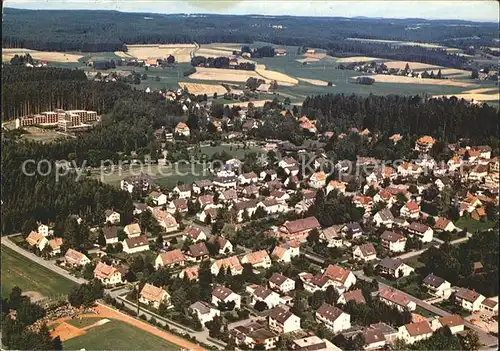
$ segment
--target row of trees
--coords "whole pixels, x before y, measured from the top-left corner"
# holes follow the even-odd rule
[[[191,65],[195,67],[222,68],[230,68],[230,59],[227,57],[213,57],[195,56],[191,58]],[[255,70],[255,64],[250,62],[241,62],[237,65],[231,66],[231,68],[243,70]]]

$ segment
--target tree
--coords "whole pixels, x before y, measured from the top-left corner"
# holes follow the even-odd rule
[[[478,79],[479,77],[479,73],[477,69],[473,69],[471,73],[471,78],[474,79]]]
[[[333,286],[330,286],[326,289],[325,294],[325,302],[331,305],[335,305],[337,303],[339,296],[338,292],[337,291]]]
[[[472,351],[478,350],[481,345],[480,341],[479,336],[476,331],[469,329],[466,333],[465,337],[463,337],[462,342],[462,344],[465,350]]]
[[[9,295],[9,307],[13,309],[17,310],[21,304],[23,298],[22,295],[22,291],[18,286],[14,286],[11,291]]]
[[[106,240],[104,234],[101,229],[98,238],[98,244],[102,247],[106,246]]]
[[[441,79],[442,77],[441,69],[439,69],[437,74],[436,78]]]
[[[187,293],[184,287],[180,285],[177,289],[172,292],[171,296],[171,300],[173,307],[174,305],[175,310],[179,311],[179,312],[183,310],[186,304],[187,297]]]
[[[405,68],[404,70],[406,74],[410,72],[410,67],[408,63],[406,63]]]
[[[268,305],[263,301],[260,300],[255,303],[254,308],[256,311],[261,312],[267,309],[268,309]]]
[[[314,229],[310,231],[308,235],[307,240],[310,243],[315,243],[319,242],[320,236],[319,230],[316,228],[314,228]]]
[[[310,303],[309,303],[312,309],[315,310],[319,309],[321,306],[325,301],[325,292],[321,290],[317,290],[319,291],[315,291],[310,298]]]

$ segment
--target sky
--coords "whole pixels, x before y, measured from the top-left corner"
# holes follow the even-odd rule
[[[456,19],[465,20],[499,22],[499,3],[495,0],[479,0],[457,1],[452,0],[440,1],[425,0],[421,1],[382,1],[362,0],[358,1],[344,0],[325,1],[319,0],[269,0],[265,1],[261,0],[157,0],[153,1],[129,0],[5,0],[3,6],[28,9],[94,9],[115,10],[127,12],[176,13],[204,13],[237,14],[290,15],[354,17],[358,16],[392,18]]]

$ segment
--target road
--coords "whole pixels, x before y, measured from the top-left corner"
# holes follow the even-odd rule
[[[403,260],[418,256],[424,253],[427,249],[427,248],[419,250],[408,252],[398,256],[394,257],[395,259],[399,259]],[[467,233],[467,237],[459,238],[455,240],[449,242],[450,245],[455,245],[460,244],[469,240],[469,239],[472,235],[471,233]],[[440,245],[444,243],[444,241],[434,237],[433,241],[437,242],[439,244],[434,245],[434,247],[439,248]]]
[[[381,282],[378,282],[379,288],[387,289],[391,289],[400,293],[406,296],[411,300],[415,301],[416,305],[430,312],[440,316],[446,316],[452,314],[432,305],[425,302],[419,299],[414,296],[390,286],[387,285]],[[470,329],[475,330],[479,336],[480,342],[488,348],[498,345],[498,339],[495,337],[487,333],[477,326],[465,320],[465,326]],[[352,272],[356,275],[357,279],[358,278],[365,281],[372,282],[373,278],[368,277],[361,271]]]
[[[44,260],[43,258],[39,257],[32,253],[27,251],[13,243],[7,236],[1,237],[1,244],[24,256],[29,259],[46,268],[74,282],[80,284],[86,283],[88,281],[83,278],[78,278],[72,275],[63,269],[59,267],[52,261]]]

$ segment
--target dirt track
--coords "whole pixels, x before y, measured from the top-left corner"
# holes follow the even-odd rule
[[[98,304],[94,309],[98,314],[84,314],[77,316],[83,318],[93,318],[100,319],[104,318],[120,320],[159,337],[172,343],[177,345],[182,348],[198,351],[204,351],[205,349],[182,338],[156,328],[144,322],[135,319],[125,314],[121,313],[101,304]],[[91,328],[89,327],[80,329],[72,326],[64,322],[71,319],[71,317],[65,317],[52,322],[60,324],[55,328],[51,334],[54,336],[60,336],[62,341],[85,334],[85,329]]]

